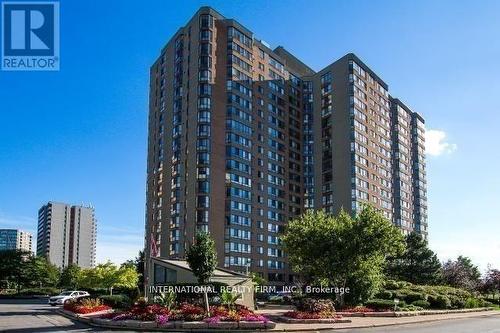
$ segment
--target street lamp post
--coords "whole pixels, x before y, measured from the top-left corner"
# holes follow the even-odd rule
[[[394,311],[398,310],[397,309],[397,306],[399,302],[399,299],[398,298],[394,298]]]

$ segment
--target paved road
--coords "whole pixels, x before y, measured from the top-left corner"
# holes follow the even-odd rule
[[[0,332],[18,333],[23,332],[95,332],[93,331],[106,332],[69,319],[56,313],[56,308],[48,305],[45,298],[40,300],[0,300]]]
[[[18,333],[24,332],[118,332],[116,331],[102,330],[88,325],[71,320],[56,313],[55,308],[46,304],[46,300],[0,300],[0,332]],[[500,315],[478,318],[458,319],[441,321],[428,323],[412,324],[374,328],[360,329],[345,329],[334,332],[357,333],[431,333],[500,333]]]
[[[332,332],[355,333],[438,333],[500,333],[500,315],[477,318],[473,318],[457,319],[423,323],[390,326],[374,328],[356,329],[347,329],[339,331],[330,331]]]

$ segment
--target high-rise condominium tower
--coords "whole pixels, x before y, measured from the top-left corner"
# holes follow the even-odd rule
[[[0,229],[0,251],[5,250],[12,250],[16,249],[25,251],[32,252],[32,237],[31,233],[16,229]]]
[[[211,8],[203,7],[171,38],[151,68],[147,181],[146,234],[146,257],[183,258],[197,230],[209,231],[216,241],[219,265],[235,270],[256,272],[271,282],[282,283],[290,281],[293,277],[280,246],[278,236],[289,219],[299,215],[307,208],[322,208],[335,213],[342,208],[354,214],[365,201],[382,210],[384,215],[407,231],[415,230],[426,234],[424,146],[412,145],[407,157],[412,170],[404,181],[411,184],[410,197],[404,197],[402,191],[394,192],[397,170],[393,168],[399,137],[395,135],[394,114],[387,85],[356,56],[349,54],[317,73],[281,47],[272,50],[266,43],[254,37],[253,33],[234,20],[225,18]],[[423,119],[404,107],[412,121],[408,121],[410,142],[420,142],[423,129]],[[405,221],[396,210],[400,197],[411,203],[409,216]],[[414,172],[414,167],[420,167],[422,172]],[[415,204],[417,191],[421,199]]]
[[[49,261],[59,267],[64,268],[71,264],[75,264],[86,269],[95,265],[96,242],[96,221],[93,207],[75,206],[67,204],[54,202],[50,202],[41,207],[38,213],[37,255],[45,256]]]

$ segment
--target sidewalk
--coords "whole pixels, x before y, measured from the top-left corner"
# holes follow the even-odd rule
[[[258,310],[259,313],[266,315],[272,320],[276,322],[276,327],[270,331],[315,331],[320,330],[343,329],[366,328],[372,327],[387,326],[406,324],[430,322],[435,321],[456,319],[469,318],[476,318],[500,315],[500,311],[497,310],[478,312],[447,314],[432,315],[403,317],[348,317],[353,322],[349,323],[321,324],[291,324],[279,322],[274,318],[286,311],[280,310],[264,310]]]

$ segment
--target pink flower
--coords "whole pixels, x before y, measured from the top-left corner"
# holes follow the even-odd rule
[[[242,319],[245,321],[255,321],[267,323],[270,320],[266,317],[261,315],[253,314],[249,314]]]
[[[165,325],[169,320],[169,319],[168,315],[157,315],[156,318],[156,323],[160,326]]]
[[[212,316],[214,317],[209,317],[204,319],[204,322],[211,324],[218,323],[220,321],[221,317],[219,316]]]

